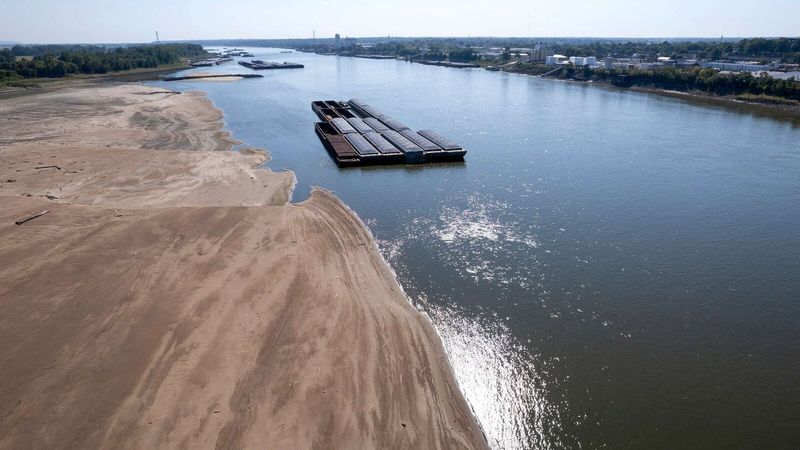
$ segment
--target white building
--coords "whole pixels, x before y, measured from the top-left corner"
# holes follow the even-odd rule
[[[546,59],[546,65],[557,65],[561,64],[569,58],[565,57],[567,56],[555,54],[557,55],[547,56]]]
[[[577,66],[592,66],[592,67],[597,65],[597,59],[593,55],[589,57],[570,57],[569,60],[571,63]]]

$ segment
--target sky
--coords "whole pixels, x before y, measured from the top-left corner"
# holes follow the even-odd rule
[[[317,37],[332,37],[334,33],[352,37],[392,36],[474,36],[609,37],[705,37],[800,36],[800,0],[625,0],[603,1],[581,0],[402,0],[345,1],[307,0],[0,0],[0,41],[16,41],[26,43],[116,43],[153,41],[157,29],[162,40],[241,38],[310,38],[315,31]]]

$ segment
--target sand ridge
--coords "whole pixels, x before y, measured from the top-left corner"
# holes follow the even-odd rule
[[[62,203],[128,208],[184,206],[242,206],[281,205],[288,202],[290,190],[294,183],[294,174],[288,171],[275,173],[259,167],[269,159],[265,152],[252,150],[245,153],[226,151],[157,150],[106,148],[98,149],[76,145],[58,146],[49,143],[37,145],[11,146],[1,151],[3,156],[0,168],[0,195],[20,195],[45,198]]]
[[[177,93],[169,90],[138,85],[121,85],[102,88],[89,84],[81,87],[48,90],[38,95],[19,96],[6,99],[0,98],[0,150],[9,145],[53,143],[60,145],[76,144],[85,148],[138,148],[168,150],[230,150],[236,142],[222,126],[222,115],[201,92]]]
[[[219,112],[200,93],[177,94],[142,86],[85,87],[0,101],[0,118],[11,112],[15,119],[0,122],[0,309],[0,448],[486,448],[485,440],[452,375],[439,339],[430,323],[410,305],[360,220],[333,195],[316,189],[305,203],[287,204],[294,175],[255,168],[267,158],[262,152],[230,153],[232,139],[221,129]],[[52,212],[22,225],[14,225],[14,220],[47,208]],[[35,169],[49,164],[60,168]]]

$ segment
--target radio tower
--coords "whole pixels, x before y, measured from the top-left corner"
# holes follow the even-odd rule
[[[155,31],[156,37],[156,42],[159,43],[160,43],[160,41],[158,31]]]

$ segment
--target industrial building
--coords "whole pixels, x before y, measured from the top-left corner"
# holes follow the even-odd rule
[[[707,67],[716,69],[722,71],[749,72],[760,72],[774,70],[779,65],[775,64],[761,64],[757,62],[722,62],[712,61],[710,62],[703,62],[699,64],[703,67]]]
[[[557,55],[546,56],[546,65],[552,66],[555,65],[559,65],[564,63],[568,61],[568,60],[567,56],[555,54]]]

